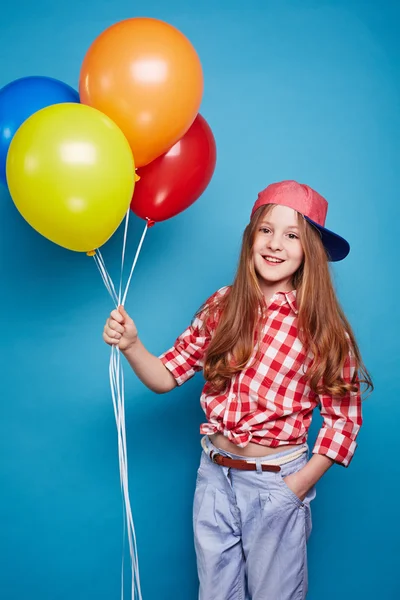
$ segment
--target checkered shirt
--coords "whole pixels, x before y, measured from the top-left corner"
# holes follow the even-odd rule
[[[296,294],[294,290],[288,293],[279,292],[273,296],[269,305],[266,321],[262,331],[260,353],[255,349],[245,368],[234,376],[223,393],[215,393],[207,381],[201,394],[201,404],[208,422],[201,425],[200,433],[211,435],[219,431],[236,445],[243,448],[250,442],[271,447],[276,447],[287,444],[300,444],[306,442],[314,408],[320,406],[323,422],[312,452],[325,455],[344,466],[348,466],[356,449],[356,437],[362,424],[361,401],[359,392],[350,393],[341,398],[326,394],[316,395],[305,381],[304,374],[311,362],[312,354],[306,352],[298,336]],[[173,375],[178,385],[182,384],[203,368],[205,352],[218,323],[220,313],[207,315],[204,310],[176,340],[172,348],[159,357]],[[355,360],[350,351],[342,371],[343,381],[350,382],[355,371]],[[219,289],[207,302],[206,306],[215,296],[225,294],[230,288],[226,287]]]

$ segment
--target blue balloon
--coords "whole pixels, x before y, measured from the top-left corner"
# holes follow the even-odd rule
[[[54,104],[71,102],[79,103],[79,94],[70,86],[56,79],[42,76],[31,76],[15,80],[8,84],[0,90],[0,178],[7,186],[6,175],[6,160],[10,143],[17,130],[23,122],[33,114],[41,109]]]

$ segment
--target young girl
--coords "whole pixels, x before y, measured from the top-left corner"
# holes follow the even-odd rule
[[[306,542],[311,531],[310,503],[315,496],[315,484],[334,463],[348,467],[356,448],[356,438],[362,423],[360,383],[372,388],[371,379],[363,364],[352,330],[338,303],[331,281],[328,262],[346,258],[350,248],[345,240],[324,227],[327,208],[327,201],[311,188],[293,181],[271,184],[259,194],[244,234],[238,270],[233,284],[219,290],[205,302],[188,328],[178,338],[172,348],[159,357],[150,354],[140,342],[135,324],[122,307],[112,312],[104,328],[104,340],[119,347],[142,382],[154,392],[164,393],[183,383],[202,369],[206,382],[200,400],[208,421],[201,426],[203,452],[197,478],[193,515],[193,520],[201,600],[300,600],[307,596]],[[306,440],[314,409],[318,404],[324,421],[310,457]]]

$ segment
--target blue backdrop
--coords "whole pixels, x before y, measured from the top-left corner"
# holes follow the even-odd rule
[[[131,16],[151,16],[166,20],[183,31],[196,47],[204,67],[205,91],[201,111],[213,129],[218,147],[218,163],[214,178],[203,197],[186,212],[150,230],[128,295],[127,308],[136,321],[143,341],[154,354],[165,350],[188,323],[197,308],[213,290],[230,282],[236,266],[241,234],[258,191],[272,181],[293,177],[314,187],[330,200],[327,225],[352,241],[350,258],[333,269],[339,296],[356,332],[366,362],[374,377],[376,391],[365,404],[365,421],[356,455],[349,469],[334,467],[319,484],[314,507],[314,528],[309,547],[310,600],[398,598],[399,535],[397,481],[399,473],[397,456],[400,407],[394,375],[398,370],[398,234],[399,112],[399,4],[394,1],[255,0],[149,1],[142,5],[124,0],[71,0],[67,2],[17,0],[2,9],[0,25],[0,86],[25,75],[49,75],[77,87],[80,65],[89,45],[109,24]],[[92,260],[53,245],[33,231],[17,212],[5,188],[0,189],[1,324],[2,382],[0,429],[0,597],[5,600],[36,598],[43,600],[107,600],[119,598],[122,524],[115,426],[107,373],[109,351],[100,338],[111,304]],[[199,441],[201,374],[169,395],[156,396],[127,372],[127,419],[131,496],[136,527],[144,600],[195,600],[197,583],[191,528],[191,502],[200,450]],[[117,276],[122,233],[120,229],[103,251],[112,275]],[[133,256],[143,223],[133,218],[128,255]],[[310,440],[312,444],[320,424],[320,415],[315,415]]]

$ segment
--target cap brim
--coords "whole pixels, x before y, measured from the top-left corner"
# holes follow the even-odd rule
[[[342,260],[347,257],[350,251],[350,245],[345,239],[331,231],[313,221],[306,216],[304,218],[320,232],[321,236],[322,242],[328,254],[328,257],[331,262],[336,262]]]

